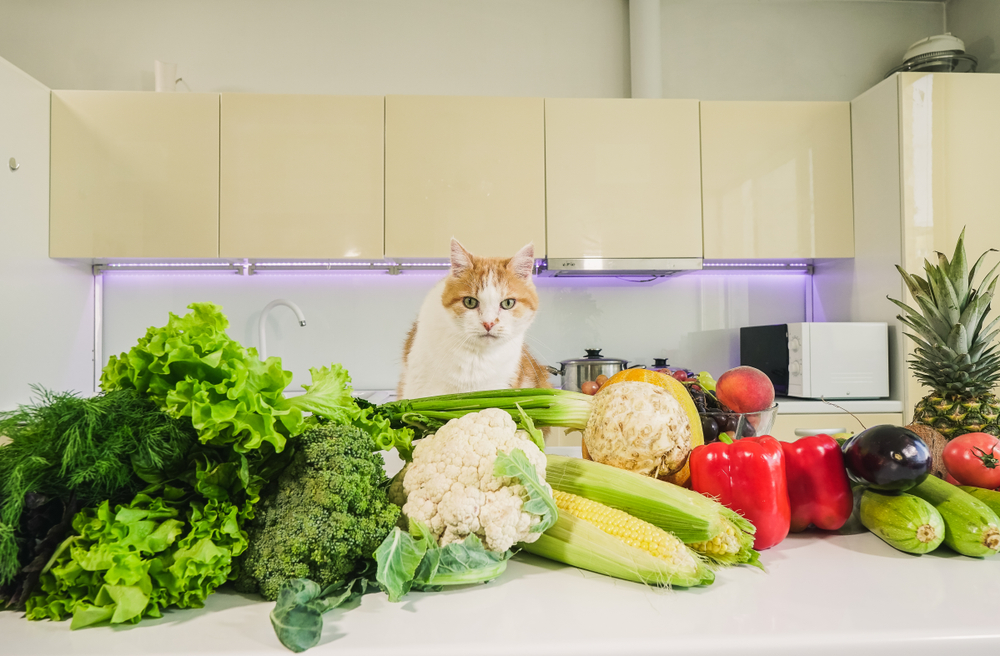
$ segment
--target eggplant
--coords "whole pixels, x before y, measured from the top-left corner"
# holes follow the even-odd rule
[[[879,490],[890,491],[905,491],[923,482],[932,469],[932,454],[926,443],[915,433],[905,428],[892,425],[877,425],[862,431],[848,439],[841,447],[849,478],[855,483]]]

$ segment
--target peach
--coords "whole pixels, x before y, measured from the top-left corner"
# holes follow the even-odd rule
[[[769,408],[773,405],[775,395],[773,386],[768,376],[758,369],[748,366],[740,366],[724,372],[717,382],[715,393],[719,401],[737,413],[746,413],[757,412]]]

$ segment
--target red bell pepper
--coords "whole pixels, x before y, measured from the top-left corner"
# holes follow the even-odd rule
[[[785,469],[791,509],[790,531],[795,532],[803,531],[811,524],[822,530],[838,530],[850,519],[853,508],[853,495],[839,444],[829,435],[821,434],[801,438],[793,442],[782,442],[785,460]]]
[[[784,457],[781,444],[771,436],[745,438],[729,443],[722,441],[696,447],[690,456],[691,483],[694,490],[717,499],[720,503],[741,514],[756,527],[754,549],[763,550],[777,544],[788,535],[790,524],[790,508],[784,468]]]

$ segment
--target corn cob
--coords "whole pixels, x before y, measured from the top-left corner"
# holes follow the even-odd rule
[[[625,512],[573,494],[554,490],[553,496],[560,511],[567,512],[594,525],[631,546],[648,552],[652,555],[670,562],[680,570],[694,572],[697,568],[697,559],[677,537]]]
[[[721,565],[750,564],[760,567],[759,553],[752,548],[755,527],[743,517],[719,503],[694,491],[662,481],[591,461],[549,454],[547,458],[546,479],[553,489],[578,495],[623,511],[675,535],[684,543],[714,563]]]
[[[520,545],[528,552],[576,567],[618,578],[653,585],[673,585],[686,587],[711,583],[715,576],[700,557],[673,535],[624,512],[576,495],[554,490],[553,496],[560,511],[558,521],[534,542]]]

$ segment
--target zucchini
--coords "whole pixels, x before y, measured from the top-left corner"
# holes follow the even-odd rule
[[[959,554],[974,557],[981,557],[993,555],[1000,551],[1000,518],[984,503],[972,495],[934,476],[928,476],[922,483],[912,488],[908,492],[929,502],[940,512],[945,524],[945,534],[944,543]]]
[[[976,498],[985,504],[995,513],[1000,517],[1000,491],[970,486],[959,486],[960,489]]]
[[[873,533],[891,546],[901,551],[914,554],[921,554],[929,552],[937,548],[945,538],[946,530],[941,514],[928,502],[918,497],[906,493],[894,494],[886,494],[871,490],[865,490],[861,496],[859,515],[861,523]]]

